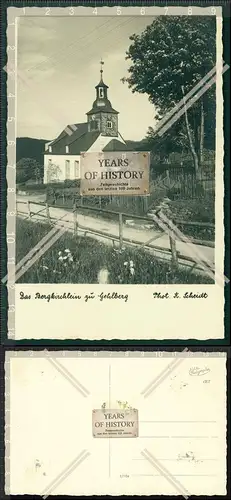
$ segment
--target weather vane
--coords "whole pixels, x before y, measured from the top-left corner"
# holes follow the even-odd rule
[[[103,74],[103,68],[104,62],[101,57],[100,63],[101,67],[100,71],[101,75],[101,79]]]

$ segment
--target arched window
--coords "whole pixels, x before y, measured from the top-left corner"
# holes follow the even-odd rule
[[[102,98],[104,97],[104,90],[101,86],[99,89],[99,97]]]

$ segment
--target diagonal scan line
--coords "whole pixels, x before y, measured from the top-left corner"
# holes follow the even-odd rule
[[[33,265],[52,245],[58,241],[63,234],[67,231],[67,228],[62,228],[59,232],[48,241],[35,255],[31,260],[27,261],[27,263],[16,273],[15,277],[15,281],[16,281]]]
[[[180,235],[178,235],[178,239],[180,239],[180,241],[184,241],[190,249],[191,251],[191,256],[196,263],[200,265],[210,278],[214,280],[214,271],[212,263],[211,264],[208,260],[208,264],[205,263],[206,258],[202,255],[203,261],[202,259],[198,257],[198,254],[195,245],[185,236],[181,232],[182,236],[186,239],[180,238]],[[170,236],[176,236],[175,232],[167,226],[166,225],[162,220],[160,216],[160,214],[158,218],[155,214],[152,214],[153,220]]]
[[[52,236],[56,234],[57,236],[60,232],[60,236],[62,235],[64,231],[63,226],[60,230],[58,225],[55,225],[53,229],[39,241],[37,245],[30,250],[18,263],[15,267],[13,272],[6,275],[1,281],[4,283],[10,278],[14,276],[15,271],[18,271],[24,264],[24,263],[32,258],[33,254],[37,252],[47,241],[51,240]],[[67,215],[66,213],[64,216],[59,219],[59,221],[64,219]],[[32,262],[34,263],[37,259],[37,258]]]
[[[196,102],[213,84],[216,80],[216,74],[205,84],[206,80],[212,76],[214,72],[214,68],[216,71],[216,66],[189,92],[187,93],[185,97],[181,99],[177,105],[168,113],[164,116],[162,120],[158,123],[157,128],[155,132],[161,137],[169,128],[171,126],[178,120],[180,116]],[[222,74],[226,72],[230,68],[227,63],[222,70]],[[205,83],[201,90],[197,93],[194,93],[198,90],[202,83]],[[189,100],[187,99],[194,94],[196,94]]]
[[[86,451],[88,450],[83,450],[59,475],[51,482],[43,492],[41,495],[43,498],[45,500],[51,492],[71,474],[86,458],[90,456],[90,452]]]
[[[145,398],[149,396],[170,374],[176,368],[183,362],[185,358],[183,357],[184,358],[180,358],[172,360],[167,366],[164,370],[162,370],[160,374],[156,377],[145,387],[141,393],[144,397]],[[188,348],[185,348],[180,354],[185,353],[183,352],[188,352]]]
[[[159,130],[158,135],[161,136],[181,117],[185,112],[188,109],[209,89],[213,84],[216,80],[216,76],[215,76],[209,80],[201,90],[191,99],[186,103],[184,107],[182,107],[164,127]],[[228,70],[229,69],[229,65],[225,65],[222,71],[222,74]]]
[[[196,93],[199,88],[216,73],[217,68],[216,64],[195,86],[186,94],[185,99],[186,101]],[[157,132],[184,104],[184,99],[182,98],[174,107],[172,110],[167,113],[166,114],[158,123]]]
[[[151,464],[161,475],[165,477],[170,484],[174,486],[177,491],[187,500],[190,495],[189,491],[183,486],[181,482],[172,475],[169,470],[164,467],[147,449],[144,449],[141,453],[142,456],[151,463]]]
[[[180,240],[186,243],[192,252],[198,259],[202,261],[201,264],[203,264],[203,260],[208,266],[208,267],[212,267],[212,265],[207,257],[202,254],[195,246],[190,241],[173,223],[166,215],[161,212],[160,211],[159,216],[171,229]],[[224,280],[227,284],[230,280],[225,276],[220,273],[216,270],[217,273],[222,285]]]
[[[45,357],[69,382],[85,397],[86,397],[91,393],[70,373],[57,359],[53,359],[50,354],[49,356]]]

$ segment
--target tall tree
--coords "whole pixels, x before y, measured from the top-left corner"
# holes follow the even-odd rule
[[[129,76],[122,78],[122,82],[127,82],[132,92],[147,93],[157,112],[156,119],[159,120],[183,98],[216,64],[216,20],[210,16],[160,16],[139,35],[135,34],[130,37],[131,44],[126,54],[126,59],[130,60],[132,64],[128,70]],[[208,141],[214,144],[215,128],[215,92],[213,86],[189,109],[185,109],[184,115],[179,121],[183,130],[187,132],[188,144],[192,156],[196,173],[199,178],[203,159],[204,142],[208,130]],[[214,124],[212,137],[211,134],[211,123]]]
[[[28,181],[30,178],[33,181],[37,182],[37,183],[41,181],[43,177],[43,169],[44,167],[33,158],[22,158],[17,162],[16,167],[16,182],[18,183],[22,183]]]

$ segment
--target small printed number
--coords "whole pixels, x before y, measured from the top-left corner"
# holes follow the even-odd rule
[[[48,7],[46,7],[45,11],[45,15],[50,15],[50,13],[51,9]]]
[[[122,12],[120,7],[117,7],[117,15],[121,15]]]
[[[12,192],[15,193],[15,188],[8,188],[8,190],[7,188],[8,192]]]
[[[10,216],[14,216],[17,214],[14,212],[7,212],[7,215]]]
[[[8,146],[15,146],[16,142],[15,144],[15,141],[8,141],[7,145],[8,143]]]
[[[16,167],[16,165],[7,165],[8,168],[11,168],[15,169]],[[9,187],[9,189],[10,189],[10,188]]]
[[[8,121],[10,122],[15,121],[15,117],[8,117]]]
[[[69,9],[69,15],[74,15],[74,9],[75,8],[71,7]]]
[[[8,97],[16,98],[15,97],[15,95],[10,93],[9,92]]]
[[[15,306],[13,305],[9,305],[9,312],[11,313],[15,312]]]
[[[14,51],[15,50],[15,46],[8,46],[7,48],[10,50]]]
[[[34,355],[33,351],[30,351],[29,354],[30,357],[33,357]]]
[[[188,10],[188,15],[192,15],[192,7],[189,7]]]
[[[215,7],[211,7],[211,13],[214,15],[216,15],[216,8]]]
[[[129,352],[125,352],[125,357],[128,357],[129,356]]]
[[[165,15],[167,15],[168,11],[168,7],[166,5],[164,8],[165,12]]]
[[[140,13],[141,15],[145,15],[145,7],[141,7]]]
[[[98,11],[97,13],[97,8],[94,8],[93,13],[93,14],[97,15]]]
[[[10,244],[15,242],[15,238],[11,237],[7,237],[7,243],[9,243]]]

